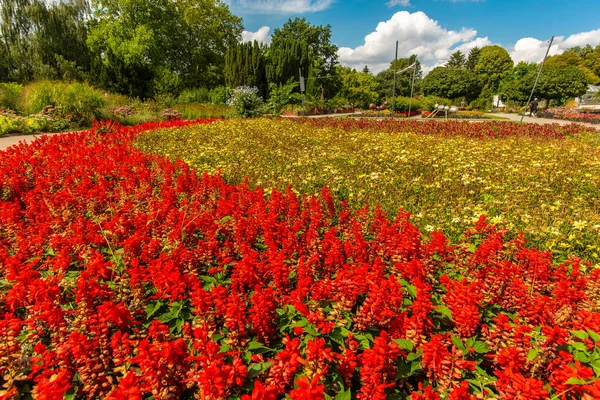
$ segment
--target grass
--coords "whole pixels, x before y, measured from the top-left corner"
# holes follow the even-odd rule
[[[339,127],[304,124],[293,121],[261,119],[257,120],[229,120],[223,123],[151,132],[139,139],[137,144],[141,149],[181,159],[202,171],[219,172],[230,182],[240,183],[247,177],[251,185],[285,190],[290,184],[297,193],[317,193],[325,184],[340,198],[349,200],[351,207],[378,206],[392,215],[402,208],[413,213],[413,222],[426,231],[441,230],[455,240],[484,213],[492,222],[507,227],[515,232],[522,230],[533,245],[550,250],[560,259],[575,253],[595,263],[600,263],[600,201],[596,195],[600,190],[600,157],[597,134],[589,133],[561,138],[511,137],[494,138],[452,137],[406,133],[387,133],[374,129],[345,130]]]

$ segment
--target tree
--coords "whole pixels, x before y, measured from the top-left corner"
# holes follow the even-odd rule
[[[366,74],[370,74],[370,71],[367,65],[365,65],[365,66],[362,71],[362,72]]]
[[[397,59],[397,62],[392,61],[389,68],[380,72],[376,76],[376,80],[379,86],[380,99],[391,99],[393,90],[394,75],[394,71],[401,71],[416,61],[415,93],[420,92],[420,88],[422,77],[422,71],[420,62],[418,60],[416,55],[411,55],[410,57]],[[411,88],[412,71],[408,71],[404,73],[396,75],[396,96],[410,96]]]
[[[34,79],[45,78],[83,79],[90,68],[90,58],[86,43],[87,31],[87,22],[89,15],[89,3],[84,0],[65,0],[58,2],[48,2],[41,0],[3,0],[0,4],[0,52],[3,61],[0,73],[0,79],[24,82]]]
[[[340,71],[339,71],[342,81],[342,86],[338,95],[346,99],[355,106],[366,108],[372,103],[376,103],[378,101],[379,93],[378,94],[379,85],[375,77],[369,73],[362,72],[358,72],[354,69],[339,66]]]
[[[470,71],[474,71],[478,61],[481,53],[481,49],[479,47],[475,47],[470,50],[467,61],[466,60],[465,67]]]
[[[306,42],[290,38],[285,40],[279,40],[275,43],[271,44],[266,56],[268,60],[266,67],[267,82],[279,85],[285,85],[295,80],[299,80],[299,70],[302,69],[303,76],[308,76],[312,70],[309,60],[308,46]]]
[[[251,42],[239,43],[238,45],[230,47],[226,54],[224,71],[225,79],[225,84],[229,87],[235,88],[241,86],[246,86],[257,87],[259,95],[264,99],[267,94],[267,84],[264,52],[258,42]]]
[[[527,76],[537,74],[538,69],[538,65],[534,63],[520,62],[515,66],[513,67],[509,73],[503,80],[499,88],[499,92],[504,96],[504,99],[523,103],[528,100],[532,87],[532,83],[529,78],[523,79]]]
[[[226,4],[213,0],[93,0],[93,17],[87,43],[98,60],[94,76],[102,86],[138,97],[150,97],[160,88],[171,87],[170,82],[178,81],[187,87],[212,87],[224,82],[222,74],[226,49],[238,42],[242,31],[241,20],[230,12]],[[122,80],[116,83],[106,77],[117,76]],[[145,79],[151,82],[138,82]]]
[[[543,98],[554,100],[563,100],[580,96],[586,93],[588,87],[585,75],[581,70],[574,66],[558,67],[551,66],[549,67],[544,67],[537,86],[535,94]],[[527,77],[533,84],[534,74],[530,73]]]
[[[321,77],[326,76],[330,78],[317,80],[313,79],[307,83],[307,93],[314,95],[323,88],[326,97],[332,97],[339,91],[340,85],[340,81],[336,67],[338,64],[338,47],[331,42],[331,25],[321,26],[313,25],[304,18],[296,18],[290,19],[279,29],[275,29],[272,37],[271,50],[285,47],[286,43],[301,42],[306,43],[308,54],[308,65],[306,68],[306,76]],[[297,71],[299,66],[295,66]]]
[[[466,62],[465,55],[459,50],[452,54],[445,66],[447,67],[456,68],[463,68],[466,66]]]
[[[507,51],[503,48],[494,44],[493,46],[487,46],[482,48],[474,69],[484,85],[484,90],[491,92],[497,91],[502,79],[507,76],[514,64],[513,61]]]
[[[481,90],[480,82],[474,73],[463,68],[441,67],[436,67],[423,79],[422,88],[424,95],[431,95],[451,99],[455,99],[463,97],[468,101],[474,100],[478,97]]]

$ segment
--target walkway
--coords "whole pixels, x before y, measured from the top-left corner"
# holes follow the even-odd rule
[[[546,124],[551,124],[568,125],[574,123],[597,129],[600,129],[600,124],[594,124],[586,123],[571,121],[555,119],[540,118],[536,118],[525,116],[523,122],[527,123]],[[521,120],[521,115],[516,114],[512,113],[494,113],[488,115],[505,118],[512,121],[517,121],[517,122]]]
[[[49,135],[54,135],[58,133],[39,133],[37,134],[24,135],[22,134],[12,134],[0,137],[0,151],[6,150],[8,147],[19,144],[19,142],[23,141],[29,143],[42,136]]]

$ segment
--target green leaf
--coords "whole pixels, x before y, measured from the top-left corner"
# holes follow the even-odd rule
[[[351,390],[349,389],[347,390],[339,393],[335,396],[334,400],[351,400]]]
[[[453,321],[452,314],[448,307],[444,305],[441,305],[436,308],[436,310],[437,312]]]
[[[597,343],[600,342],[600,334],[597,333],[589,329],[588,328],[587,332],[593,341]]]
[[[253,341],[248,344],[247,350],[248,350],[255,354],[259,354],[266,353],[273,350],[260,343]]]
[[[222,344],[220,347],[220,351],[218,352],[223,353],[225,353],[231,350],[231,348],[230,346],[226,344]]]
[[[475,253],[477,249],[477,245],[473,243],[471,243],[470,245],[469,243],[467,250],[471,253]]]
[[[571,377],[565,383],[565,384],[570,385],[584,385],[588,384],[588,382],[582,379]]]
[[[536,358],[539,353],[539,351],[534,349],[530,349],[528,353],[527,358],[528,361],[531,361]]]
[[[584,332],[586,331],[577,330],[573,330],[569,332],[574,336],[582,340],[588,339],[589,337],[588,333]]]
[[[412,342],[410,340],[402,339],[396,339],[395,341],[398,345],[400,349],[409,351],[409,352],[413,350],[414,347]]]
[[[490,352],[490,350],[486,343],[481,341],[476,341],[474,345],[472,346],[474,351],[480,354],[484,354]]]
[[[231,216],[226,216],[222,218],[221,218],[219,222],[222,224],[224,224],[229,221],[233,219],[232,218]]]
[[[47,249],[45,254],[48,256],[55,256],[55,253],[52,247],[50,247]]]
[[[417,295],[416,288],[415,286],[410,284],[409,282],[404,279],[399,279],[399,281],[402,285],[407,291],[409,295],[413,298],[416,298]]]
[[[570,346],[574,349],[584,352],[587,352],[587,348],[585,344],[580,342],[575,342],[577,343],[572,343]]]
[[[451,335],[451,339],[454,345],[457,349],[465,351],[466,349],[463,344],[462,340],[454,335]]]
[[[156,302],[148,304],[145,311],[146,311],[147,317],[148,319],[152,317],[161,307],[163,302],[157,301]]]
[[[255,363],[251,364],[248,368],[248,376],[252,378],[253,378],[259,375],[264,372],[273,365],[273,362],[266,362],[264,363]]]

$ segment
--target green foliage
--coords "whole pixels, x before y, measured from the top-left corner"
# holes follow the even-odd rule
[[[273,83],[269,84],[269,99],[267,103],[267,111],[272,114],[276,116],[280,115],[282,110],[285,105],[289,104],[294,90],[299,84],[296,82],[292,82],[286,85],[277,85]]]
[[[242,30],[241,20],[230,12],[226,4],[209,0],[156,0],[152,1],[138,0],[94,0],[94,14],[87,43],[98,60],[93,76],[105,87],[125,94],[142,98],[151,97],[158,91],[173,93],[181,86],[198,87],[213,87],[222,82],[222,73],[226,49],[235,44]]]
[[[419,99],[415,98],[412,99],[412,105],[410,97],[399,96],[395,98],[395,110],[399,112],[406,112],[409,110],[409,106],[413,111],[423,108],[423,104]]]
[[[567,99],[583,95],[587,90],[587,77],[579,67],[552,62],[544,66],[534,95],[545,99],[563,102]],[[535,64],[531,64],[519,63],[512,71],[502,84],[500,90],[507,98],[524,103],[528,100],[536,78],[538,70]]]
[[[254,87],[239,87],[234,90],[231,98],[228,102],[228,105],[233,108],[232,112],[233,116],[247,118],[255,117],[261,114],[264,106],[263,102],[258,93],[258,89]]]
[[[16,111],[19,97],[23,88],[22,85],[15,83],[0,83],[0,109],[4,108]]]
[[[224,105],[228,103],[232,96],[233,90],[223,86],[219,86],[211,90],[209,94],[209,98],[211,103],[217,105]]]
[[[470,50],[470,51],[464,67],[470,71],[474,71],[478,61],[481,53],[481,49],[479,47],[475,47]]]
[[[456,68],[464,68],[466,67],[466,63],[467,61],[464,54],[459,50],[457,50],[457,51],[453,53],[448,61],[445,66],[447,67]]]
[[[452,105],[452,101],[448,99],[440,97],[434,96],[427,96],[419,99],[422,108],[428,111],[434,111],[436,104],[441,105],[448,105],[448,106]]]
[[[65,129],[68,125],[67,121],[60,119],[54,119],[36,115],[25,117],[6,115],[0,115],[0,136],[10,133],[21,133],[28,134],[40,132],[56,132]]]
[[[268,54],[273,58],[268,59],[269,64],[275,62],[280,55],[273,49],[280,49],[286,47],[286,42],[302,42],[307,44],[306,60],[299,56],[301,62],[291,67],[291,73],[286,74],[279,80],[268,79],[270,82],[287,84],[291,76],[298,80],[298,67],[302,68],[304,76],[321,77],[329,77],[326,79],[314,80],[307,82],[307,94],[312,95],[321,94],[321,89],[326,98],[332,98],[340,89],[340,80],[337,73],[338,57],[338,47],[331,42],[331,26],[313,25],[304,18],[289,19],[280,29],[275,29],[272,38],[272,43]],[[297,58],[299,53],[293,53]]]
[[[432,95],[451,99],[455,99],[464,97],[468,102],[477,98],[481,90],[480,82],[477,76],[472,72],[462,68],[440,67],[434,68],[423,80],[422,87],[424,95]]]
[[[503,78],[507,76],[514,63],[507,51],[503,48],[494,44],[493,46],[487,46],[482,48],[474,69],[484,85],[484,88],[494,92],[497,90]]]
[[[194,89],[184,89],[178,97],[177,102],[186,104],[191,103],[205,103],[210,101],[210,91],[206,88],[198,88]]]
[[[264,51],[257,41],[241,43],[235,46],[230,47],[225,57],[225,82],[228,87],[250,86],[254,86],[258,88],[260,96],[265,98],[267,93],[267,85],[265,61]]]
[[[419,93],[421,89],[422,73],[421,65],[415,54],[410,56],[411,57],[398,59],[397,62],[392,61],[390,67],[376,75],[376,81],[379,86],[379,90],[380,100],[385,99],[391,99],[394,85],[394,71],[399,71],[404,69],[416,61],[415,93]],[[395,96],[410,96],[411,88],[412,71],[408,71],[396,75],[396,87]]]
[[[342,84],[341,89],[338,95],[346,98],[349,102],[358,107],[367,109],[371,103],[377,103],[379,98],[379,83],[373,75],[367,72],[358,72],[354,69],[339,67]]]
[[[299,81],[299,69],[302,69],[303,75],[310,74],[309,50],[307,42],[294,39],[286,39],[273,42],[268,53],[268,61],[266,69],[266,74],[268,82],[280,85],[284,85],[292,81]]]
[[[48,106],[59,107],[63,113],[73,122],[81,124],[89,124],[93,118],[101,117],[100,110],[105,104],[102,93],[88,85],[83,83],[70,83],[51,81],[41,81],[24,86],[19,103],[20,110],[25,114],[35,114],[40,112],[44,107]]]

